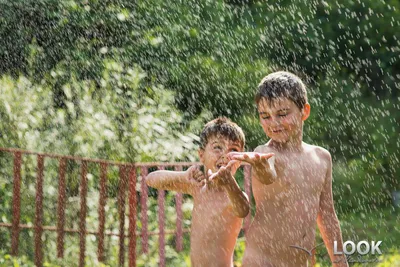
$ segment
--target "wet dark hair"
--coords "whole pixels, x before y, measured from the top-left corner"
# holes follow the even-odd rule
[[[304,84],[300,78],[296,75],[292,73],[284,71],[279,71],[270,74],[264,77],[258,86],[258,90],[255,97],[255,101],[258,106],[261,99],[264,98],[271,103],[275,99],[281,97],[285,97],[289,99],[295,103],[297,107],[301,110],[307,102],[307,93],[306,88]]]
[[[199,145],[201,149],[204,149],[207,144],[210,137],[216,136],[221,135],[219,136],[225,137],[232,141],[239,141],[244,149],[245,142],[245,136],[241,128],[237,124],[233,122],[229,119],[225,117],[219,117],[207,123],[206,123],[200,135],[200,143]]]

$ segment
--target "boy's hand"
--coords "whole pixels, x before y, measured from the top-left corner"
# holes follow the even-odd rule
[[[189,181],[193,181],[195,183],[199,186],[201,186],[205,184],[206,182],[206,178],[203,172],[201,171],[199,166],[195,165],[193,165],[186,170],[186,176]]]
[[[232,184],[232,178],[234,181],[233,175],[236,170],[239,163],[239,161],[235,160],[231,160],[226,166],[222,166],[218,171],[214,173],[210,170],[208,170],[208,182],[216,183],[217,185],[224,186],[228,186]]]
[[[230,152],[232,153],[228,153],[228,158],[231,160],[237,160],[246,162],[252,165],[252,166],[257,173],[261,174],[266,173],[264,172],[270,173],[274,176],[276,176],[275,166],[275,154],[273,153],[267,153],[247,152]]]

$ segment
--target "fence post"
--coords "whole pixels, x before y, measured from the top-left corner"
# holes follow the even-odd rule
[[[125,222],[125,199],[126,195],[127,177],[127,166],[123,165],[124,166],[120,166],[119,173],[120,180],[119,181],[118,207],[119,218],[120,222],[119,227],[119,235],[120,233],[119,242],[119,266],[124,266],[125,244],[124,246],[125,236],[125,228],[124,230]]]
[[[158,191],[158,211],[159,231],[159,267],[165,267],[166,265],[165,244],[165,191],[161,189],[159,190]],[[164,166],[161,166],[157,169],[161,170],[164,170]]]
[[[179,252],[183,250],[183,224],[182,226],[183,218],[182,205],[183,197],[182,193],[178,192],[175,196],[176,211],[177,215],[176,228],[176,250]],[[175,166],[175,171],[182,171],[182,166]]]
[[[147,209],[148,189],[147,185],[145,181],[145,177],[147,176],[148,172],[148,171],[147,167],[142,167],[141,170],[141,178],[142,176],[141,185],[141,217],[142,225],[141,232],[142,248],[142,252],[145,254],[149,253],[148,252],[148,224]]]
[[[98,239],[99,237],[98,246],[98,261],[103,263],[104,259],[104,243],[105,221],[105,207],[107,199],[107,169],[108,165],[105,163],[101,163],[100,166],[100,188],[99,207],[99,211],[98,209],[99,215],[99,232]]]
[[[42,261],[43,257],[42,250],[42,235],[43,229],[42,225],[43,213],[43,177],[44,161],[44,157],[41,155],[37,155],[37,171],[36,192],[36,196],[35,227],[35,266],[42,266]]]
[[[65,217],[65,209],[66,187],[66,183],[65,179],[66,167],[67,162],[65,158],[61,158],[59,161],[59,185],[57,213],[57,257],[59,258],[63,258],[64,252],[64,237],[65,231],[64,233]]]
[[[135,267],[136,265],[136,217],[137,211],[136,188],[136,168],[137,167],[133,166],[130,168],[129,175],[129,215],[130,213],[129,220],[129,236],[130,234],[129,243],[129,266],[131,267]]]
[[[18,254],[19,228],[20,218],[20,204],[21,198],[20,200],[21,182],[21,171],[22,157],[21,152],[14,152],[14,160],[13,171],[14,177],[13,194],[12,211],[13,209],[12,215],[13,213],[12,222],[12,231],[11,250],[11,254],[16,257]]]
[[[85,260],[86,238],[86,225],[87,203],[87,165],[88,167],[87,161],[83,160],[81,164],[81,169],[80,202],[80,219],[79,224],[80,244],[79,265],[80,267],[84,267],[85,265]]]

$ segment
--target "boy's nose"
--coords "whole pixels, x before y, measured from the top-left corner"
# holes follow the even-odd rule
[[[226,164],[230,161],[229,160],[227,154],[228,153],[224,153],[221,157],[222,162]]]
[[[280,118],[277,116],[273,116],[272,119],[272,124],[275,125],[279,125],[280,123]]]

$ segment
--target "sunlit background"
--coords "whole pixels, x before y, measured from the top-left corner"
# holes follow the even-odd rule
[[[205,122],[217,116],[227,116],[239,124],[245,131],[248,151],[268,141],[259,123],[253,98],[256,88],[263,76],[275,70],[287,70],[298,74],[307,84],[312,115],[305,123],[304,141],[327,148],[332,153],[334,162],[333,187],[336,210],[340,221],[344,240],[382,240],[380,262],[370,266],[400,266],[400,37],[400,2],[396,0],[291,1],[149,0],[58,1],[48,0],[0,0],[0,147],[15,148],[128,162],[154,162],[197,161],[197,136]],[[34,265],[33,231],[23,230],[19,242],[19,256],[10,258],[10,229],[0,227],[0,263],[7,267],[14,261],[24,265]],[[0,220],[4,223],[11,222],[13,175],[12,155],[0,152]],[[35,158],[26,157],[22,174],[22,206],[21,223],[33,224],[35,208]],[[67,252],[64,259],[56,258],[56,233],[45,233],[43,239],[45,244],[44,259],[50,265],[75,266],[80,242],[72,237],[66,241]],[[44,224],[54,224],[57,194],[57,162],[47,161],[44,186]],[[69,164],[68,171],[67,225],[77,227],[76,215],[79,211],[78,180],[74,181],[80,167]],[[87,219],[88,227],[97,228],[98,175],[94,169],[89,176],[88,214]],[[174,236],[167,236],[167,266],[189,266],[189,235],[185,234],[184,252],[175,252]],[[137,266],[158,266],[157,237],[150,239],[149,255],[138,254]],[[115,199],[116,193],[111,190],[107,204],[107,229],[117,229]],[[109,237],[106,241],[106,265],[117,266],[117,241]],[[157,191],[150,190],[149,229],[157,229]],[[87,266],[99,265],[96,256],[96,236],[87,236]],[[173,199],[174,193],[167,194],[167,221],[173,224],[176,217]],[[241,232],[235,254],[235,264],[240,267],[245,243]],[[184,202],[185,227],[190,227],[191,198],[186,196]],[[317,262],[323,266],[331,266],[322,247],[317,254]],[[110,184],[118,178],[110,169]]]

